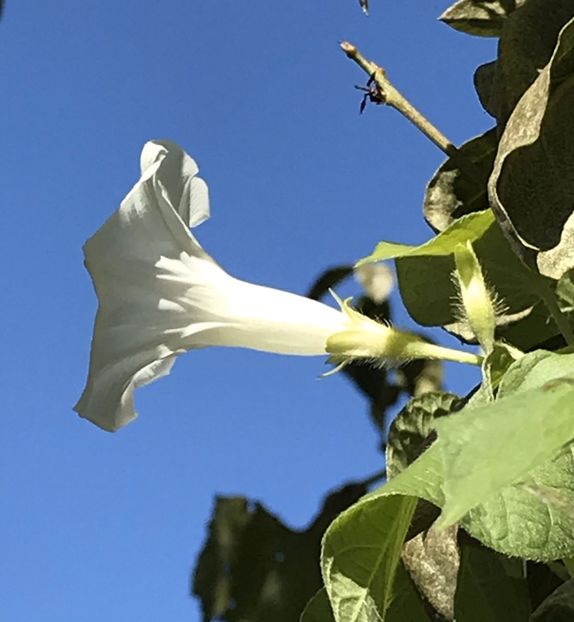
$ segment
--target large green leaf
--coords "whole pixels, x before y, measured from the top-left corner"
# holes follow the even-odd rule
[[[574,554],[574,525],[572,519],[574,511],[574,483],[571,476],[574,471],[574,461],[570,448],[568,452],[555,459],[551,459],[533,470],[520,481],[495,493],[483,504],[472,509],[464,518],[461,523],[466,530],[487,546],[506,554],[533,560],[549,561]]]
[[[473,507],[488,500],[493,494],[512,484],[523,481],[535,469],[558,454],[565,444],[574,439],[574,427],[571,414],[571,401],[574,397],[574,356],[553,355],[562,359],[560,376],[547,380],[546,368],[540,371],[540,376],[545,379],[540,386],[521,390],[506,396],[503,392],[501,397],[488,405],[471,409],[437,422],[444,470],[444,489],[446,500],[440,520],[443,525],[451,524],[459,520]],[[518,487],[519,494],[529,495],[530,481],[527,487]],[[531,374],[536,377],[536,367]],[[520,364],[523,359],[514,364]]]
[[[458,31],[473,35],[491,37],[495,37],[500,35],[504,23],[509,14],[525,2],[525,0],[458,0],[441,15],[439,19]]]
[[[536,254],[536,263],[541,273],[557,280],[568,270],[574,267],[574,170],[572,163],[574,156],[574,125],[571,121],[574,104],[574,19],[562,29],[551,60],[528,89],[512,113],[501,139],[489,185],[489,195],[492,206],[503,228],[525,260],[531,260]],[[574,6],[571,2],[570,10],[574,13]]]
[[[324,536],[321,562],[324,582],[328,593],[336,622],[374,622],[384,619],[393,598],[393,588],[402,546],[416,503],[416,498],[393,496],[383,504],[368,501],[361,501],[342,514],[331,525]]]
[[[460,158],[450,158],[436,171],[427,187],[424,202],[424,215],[426,220],[435,230],[443,231],[457,219],[467,214],[488,209],[487,184],[494,160],[498,142],[495,128],[467,142],[460,147],[460,156],[473,165],[473,174],[470,178],[459,166]]]
[[[455,619],[464,622],[502,621],[507,622],[528,622],[530,613],[529,595],[522,560],[507,557],[481,546],[476,542],[464,541],[461,547],[461,560],[454,603]]]
[[[548,62],[554,49],[559,31],[574,14],[574,4],[569,0],[527,0],[520,9],[512,12],[505,21],[499,44],[498,55],[490,99],[490,103],[500,128],[504,127],[513,110],[522,96],[538,76],[540,71]]]
[[[574,354],[558,354],[542,350],[537,350],[523,357],[511,365],[504,375],[500,383],[498,396],[501,398],[522,391],[541,387],[546,383],[574,371]]]

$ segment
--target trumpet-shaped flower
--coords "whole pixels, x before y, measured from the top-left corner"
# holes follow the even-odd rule
[[[285,354],[324,355],[327,336],[345,327],[345,315],[324,304],[290,293],[241,281],[227,274],[202,248],[189,230],[209,218],[208,190],[193,159],[172,143],[156,141],[146,143],[141,156],[141,178],[121,203],[120,208],[84,246],[85,262],[91,275],[99,301],[92,344],[88,383],[75,409],[79,414],[107,430],[114,430],[134,419],[133,394],[134,389],[168,373],[177,355],[187,350],[212,345],[235,346]]]
[[[175,144],[165,141],[153,141],[145,144],[141,158],[141,177],[112,216],[84,246],[85,263],[91,275],[99,302],[93,336],[87,385],[74,410],[106,430],[114,431],[134,419],[133,393],[135,389],[169,373],[177,355],[191,349],[214,345],[240,347],[284,354],[326,355],[328,338],[339,333],[352,334],[350,356],[374,356],[367,344],[373,339],[377,343],[376,356],[384,356],[383,338],[394,331],[345,308],[341,311],[301,296],[241,281],[229,275],[206,253],[189,230],[209,218],[208,190],[194,161]],[[344,340],[336,346],[336,360],[345,360]],[[401,358],[393,338],[392,357]],[[416,355],[409,349],[408,358]]]

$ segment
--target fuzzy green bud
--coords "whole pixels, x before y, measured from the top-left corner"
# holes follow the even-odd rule
[[[487,287],[480,264],[470,242],[457,245],[454,253],[456,269],[456,276],[465,317],[479,343],[487,354],[493,350],[496,322],[496,312],[494,299]]]

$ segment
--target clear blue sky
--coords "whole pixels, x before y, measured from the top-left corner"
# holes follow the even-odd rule
[[[365,18],[354,0],[237,1],[153,0],[44,1],[7,0],[0,32],[2,182],[0,186],[4,256],[2,264],[2,428],[0,458],[0,620],[4,622],[199,621],[199,606],[188,596],[189,574],[202,542],[214,495],[240,493],[258,499],[292,525],[302,526],[312,517],[324,492],[350,477],[362,477],[382,467],[364,402],[341,375],[318,381],[324,361],[220,349],[192,352],[179,359],[171,375],[136,393],[139,419],[112,436],[71,412],[84,384],[96,300],[82,262],[81,244],[102,224],[137,179],[140,147],[150,138],[171,138],[196,158],[211,190],[212,219],[195,232],[206,249],[231,273],[245,279],[301,293],[329,265],[350,262],[368,253],[380,238],[417,243],[431,235],[420,214],[424,185],[443,155],[394,111],[372,107],[359,117],[360,94],[352,88],[366,78],[338,49],[338,40],[348,38],[386,66],[395,83],[457,144],[493,125],[478,103],[472,85],[472,67],[493,57],[495,42],[466,38],[434,20],[449,3],[436,0],[372,0],[371,17]],[[463,391],[472,385],[473,375],[452,367],[451,386]]]

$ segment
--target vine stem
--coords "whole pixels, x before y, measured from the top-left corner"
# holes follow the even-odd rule
[[[384,69],[372,61],[366,59],[354,45],[347,41],[342,41],[340,46],[344,53],[368,74],[374,81],[378,90],[376,100],[393,108],[399,112],[412,123],[440,149],[455,162],[462,172],[482,186],[485,182],[478,173],[474,164],[462,155],[459,149],[400,93],[389,80]]]
[[[537,286],[536,288],[540,297],[546,306],[557,327],[562,335],[568,346],[574,346],[574,332],[565,314],[563,313],[558,304],[554,293],[547,282],[542,279],[538,279]]]

